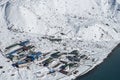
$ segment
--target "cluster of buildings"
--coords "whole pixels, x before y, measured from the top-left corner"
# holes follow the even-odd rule
[[[6,58],[10,59],[13,63],[12,66],[14,67],[18,67],[16,68],[27,66],[28,64],[36,59],[38,59],[41,55],[43,53],[39,52],[35,52],[32,50],[36,47],[32,45],[28,45],[31,43],[29,42],[31,41],[27,40],[22,42],[16,43],[5,48],[6,49],[5,53],[6,51],[6,56],[5,54]]]
[[[76,74],[80,71],[76,70],[80,65],[82,60],[83,61],[91,59],[86,55],[84,55],[80,54],[78,50],[74,50],[68,53],[56,51],[51,52],[47,53],[36,52],[34,50],[35,46],[31,45],[29,45],[30,43],[30,41],[28,40],[25,41],[21,42],[11,45],[7,47],[6,48],[6,58],[10,59],[12,62],[13,60],[13,62],[12,66],[15,67],[19,68],[24,67],[26,67],[30,65],[31,63],[32,62],[36,60],[37,62],[38,60],[39,66],[47,67],[49,69],[48,74],[55,73],[55,72],[59,72],[63,74],[68,75],[68,76],[72,74]]]

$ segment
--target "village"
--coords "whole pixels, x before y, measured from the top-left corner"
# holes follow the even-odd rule
[[[5,57],[11,61],[12,61],[12,64],[11,65],[16,68],[22,68],[27,67],[27,68],[34,62],[38,63],[35,65],[43,66],[41,67],[46,67],[48,70],[47,74],[49,75],[50,74],[55,74],[57,72],[61,73],[67,76],[73,75],[73,74],[75,75],[79,73],[79,69],[78,69],[80,65],[85,65],[89,67],[90,68],[91,68],[93,63],[94,65],[97,60],[95,58],[91,58],[89,55],[85,55],[84,53],[84,55],[80,54],[78,50],[73,50],[72,52],[68,53],[64,52],[66,53],[62,53],[59,51],[54,51],[47,53],[43,53],[39,51],[37,52],[34,51],[35,46],[33,45],[29,45],[30,43],[30,41],[28,40],[24,41],[20,41],[19,43],[12,44],[9,46],[5,48]]]

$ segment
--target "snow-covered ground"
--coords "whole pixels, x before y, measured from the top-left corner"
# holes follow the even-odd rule
[[[0,0],[0,54],[0,66],[4,67],[0,69],[0,80],[68,80],[73,79],[78,76],[83,75],[92,69],[103,61],[120,41],[120,26],[119,22],[120,22],[119,18],[120,12],[119,6],[120,6],[119,0],[65,0]],[[30,66],[29,64],[29,69],[25,67],[23,68],[19,68],[19,69],[12,67],[12,61],[11,61],[5,57],[4,56],[5,52],[5,47],[6,47],[17,42],[27,40],[25,39],[29,39],[32,45],[35,45],[35,51],[40,51],[43,53],[51,52],[57,50],[64,54],[64,52],[68,53],[74,50],[78,50],[80,54],[85,55],[83,54],[90,56],[88,57],[93,58],[96,60],[94,63],[89,60],[84,60],[79,62],[79,67],[73,69],[73,71],[77,70],[79,71],[77,74],[65,75],[59,72],[55,72],[55,74],[47,74],[50,70],[46,67],[40,66],[39,64],[40,60],[32,62]],[[62,41],[57,41],[59,42],[49,40],[51,37],[56,39],[60,39]],[[56,62],[58,61],[56,58]],[[64,55],[63,58],[64,60]]]

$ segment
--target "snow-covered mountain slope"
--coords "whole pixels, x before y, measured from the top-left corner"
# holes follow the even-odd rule
[[[5,3],[9,1],[10,0],[0,0],[0,5],[4,5]]]
[[[101,0],[101,8],[103,12],[104,15],[105,13],[105,16],[114,16],[116,11],[117,5],[116,0]]]
[[[95,5],[95,1],[93,4],[92,2],[94,1],[82,0],[66,0],[62,1],[52,0],[54,1],[48,0],[40,0],[30,1],[28,0],[22,1],[17,0],[9,3],[7,3],[5,10],[6,15],[6,19],[8,23],[9,28],[18,30],[18,31],[22,32],[35,33],[39,34],[48,35],[54,34],[58,32],[64,31],[65,34],[71,30],[75,32],[78,32],[80,27],[82,27],[86,25],[88,26],[89,24],[94,23],[95,25],[95,20],[94,18],[98,17],[102,17],[99,15],[106,16],[114,16],[116,12],[116,0],[111,0],[111,3],[110,0],[101,0],[101,4],[99,5]],[[97,19],[98,21],[99,23],[99,19]],[[83,5],[86,4],[86,6]],[[100,11],[101,9],[101,13]],[[42,32],[41,30],[42,28]]]
[[[0,80],[54,80],[66,80],[75,79],[77,76],[82,75],[86,73],[102,62],[109,54],[112,50],[120,41],[120,18],[119,20],[120,13],[119,0],[0,0],[0,54],[0,66],[4,67],[0,70]],[[37,61],[37,60],[30,65],[28,70],[25,66],[25,68],[21,68],[17,69],[11,66],[12,62],[8,60],[8,59],[4,57],[5,51],[5,47],[6,47],[17,42],[27,40],[25,39],[29,39],[31,43],[31,45],[35,45],[35,51],[40,51],[43,53],[48,53],[48,52],[52,53],[56,50],[61,52],[62,53],[68,53],[74,50],[78,50],[80,54],[89,56],[89,58],[93,58],[97,61],[95,63],[91,63],[91,61],[81,61],[78,68],[75,69],[79,71],[78,75],[72,74],[68,76],[63,74],[56,71],[56,73],[54,74],[47,74],[48,70],[49,71],[48,67],[39,66],[41,61]],[[64,55],[60,58],[64,59]],[[58,41],[51,41],[53,40],[60,40]],[[55,59],[55,61],[60,61],[57,59]]]
[[[52,34],[54,34],[59,31],[66,30],[68,31],[72,29],[70,28],[73,26],[69,26],[68,21],[67,15],[69,18],[69,15],[78,16],[80,17],[80,15],[84,14],[83,12],[90,9],[91,8],[90,1],[86,0],[68,0],[61,1],[53,0],[54,1],[48,0],[36,0],[34,1],[20,1],[19,4],[16,0],[16,2],[11,2],[11,4],[8,3],[7,7],[6,5],[6,16],[9,23],[10,27],[12,26],[13,29],[20,29],[21,31],[33,33],[47,34],[47,35]],[[83,2],[87,4],[86,8],[85,6],[84,8]],[[17,14],[15,15],[15,17],[13,13]],[[41,30],[42,28],[42,32]],[[13,6],[14,5],[16,6]],[[47,31],[48,30],[50,31]]]

